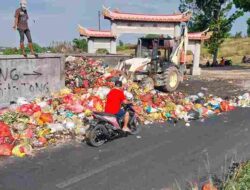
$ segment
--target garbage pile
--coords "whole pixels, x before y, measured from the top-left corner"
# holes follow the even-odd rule
[[[103,66],[101,63],[88,59],[71,57],[67,58],[66,69],[66,88],[59,91],[46,97],[41,97],[30,102],[23,98],[19,98],[16,104],[11,105],[8,109],[0,110],[0,156],[12,156],[23,157],[27,155],[32,155],[35,150],[46,147],[52,144],[59,144],[74,139],[81,141],[84,139],[86,130],[89,126],[89,122],[92,118],[92,114],[95,110],[100,112],[104,111],[106,97],[110,90],[114,85],[114,81],[118,78],[123,79],[126,97],[134,103],[134,108],[140,119],[144,124],[167,121],[172,122],[176,122],[183,119],[187,124],[191,120],[209,117],[209,116],[233,110],[237,107],[250,107],[250,93],[231,99],[223,99],[219,97],[211,96],[206,97],[201,93],[189,96],[179,92],[169,94],[160,92],[156,90],[144,89],[136,83],[129,80],[119,72]]]

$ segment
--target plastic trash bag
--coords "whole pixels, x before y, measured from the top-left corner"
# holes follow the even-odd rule
[[[12,154],[13,145],[9,144],[0,144],[0,156],[11,156]]]
[[[2,122],[0,122],[0,144],[4,144],[8,143],[6,144],[11,144],[14,140],[14,139],[10,130],[9,126]]]
[[[96,95],[100,97],[101,99],[105,99],[110,91],[110,88],[106,87],[99,87],[96,93]]]
[[[59,132],[65,130],[65,128],[63,124],[56,123],[54,124],[50,124],[47,126],[50,130],[51,133]]]
[[[53,118],[52,114],[48,113],[42,113],[40,117],[40,120],[44,123],[53,123]]]
[[[12,153],[13,155],[21,158],[26,156],[27,155],[32,155],[32,146],[28,144],[21,144],[16,146],[12,149]]]

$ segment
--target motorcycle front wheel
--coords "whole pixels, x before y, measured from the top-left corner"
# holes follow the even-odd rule
[[[142,126],[138,120],[137,118],[135,119],[134,120],[129,127],[130,127],[131,133],[132,135],[136,135],[141,131],[142,127]]]
[[[98,147],[102,145],[106,142],[106,139],[104,133],[104,126],[103,126],[99,124],[97,124],[97,125],[90,128],[86,133],[86,140],[87,144],[92,145],[90,146]]]

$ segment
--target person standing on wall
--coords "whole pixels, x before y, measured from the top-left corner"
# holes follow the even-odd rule
[[[38,57],[38,54],[36,54],[33,48],[32,40],[31,35],[30,28],[29,30],[28,23],[28,19],[29,19],[27,11],[27,1],[25,0],[21,0],[20,3],[20,8],[17,9],[15,13],[15,20],[13,28],[18,30],[20,37],[20,48],[24,57],[27,57],[27,55],[25,51],[25,47],[24,42],[25,35],[26,35],[28,42],[29,47],[31,54],[35,56],[36,57]]]

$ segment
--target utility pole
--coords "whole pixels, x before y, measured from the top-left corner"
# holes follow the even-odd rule
[[[98,11],[98,18],[99,28],[99,32],[101,29],[101,11]]]

